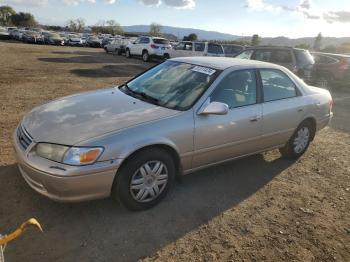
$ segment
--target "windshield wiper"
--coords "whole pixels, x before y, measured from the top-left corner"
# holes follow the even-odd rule
[[[145,100],[151,102],[155,104],[160,105],[159,103],[159,99],[153,97],[149,95],[144,92],[138,92],[133,90],[126,84],[123,85],[129,94],[130,93],[136,95],[138,97],[139,97],[143,100]]]

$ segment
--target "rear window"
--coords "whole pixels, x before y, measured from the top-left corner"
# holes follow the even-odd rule
[[[221,45],[213,44],[208,44],[208,53],[219,54],[223,54],[223,50]]]
[[[302,68],[308,65],[313,65],[315,63],[314,59],[310,53],[308,52],[310,51],[304,50],[294,49],[294,54],[295,52],[296,59],[298,66]]]
[[[153,41],[155,44],[159,44],[168,45],[170,44],[169,40],[165,39],[153,39]]]

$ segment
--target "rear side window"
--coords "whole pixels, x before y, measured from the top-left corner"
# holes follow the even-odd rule
[[[184,50],[188,51],[192,51],[192,45],[193,47],[192,43],[185,43],[184,48]]]
[[[261,69],[260,72],[263,88],[264,101],[266,102],[271,101],[289,98],[297,96],[297,93],[295,85],[292,81],[286,74],[279,70],[273,69]]]
[[[237,55],[236,58],[245,59],[251,59],[252,53],[253,55],[253,50],[247,50]]]
[[[169,45],[169,41],[167,39],[163,39],[155,38],[157,39],[153,39],[153,41],[156,45],[157,44]]]
[[[252,59],[260,61],[268,62],[272,62],[272,51],[270,50],[257,50],[254,52],[254,56],[253,54]]]
[[[314,54],[316,55],[313,55],[314,59],[316,64],[331,64],[339,62],[340,61],[336,59],[325,55]]]
[[[223,54],[223,50],[221,45],[214,44],[210,44],[209,42],[208,47],[208,53],[217,54]]]
[[[141,44],[146,44],[150,43],[150,39],[147,37],[142,37],[140,41]]]
[[[277,63],[291,63],[293,62],[292,55],[290,50],[274,50],[272,53],[272,62]]]
[[[205,47],[205,43],[195,43],[195,51],[204,51]]]
[[[225,54],[237,54],[243,50],[243,47],[235,46],[225,45],[227,46],[223,46]]]

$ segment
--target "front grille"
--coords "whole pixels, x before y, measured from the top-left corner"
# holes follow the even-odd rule
[[[17,134],[19,142],[23,149],[26,150],[28,147],[33,141],[33,139],[24,128],[22,125],[20,125],[17,130]]]

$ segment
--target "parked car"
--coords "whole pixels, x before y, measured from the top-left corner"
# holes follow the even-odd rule
[[[7,30],[7,29],[0,27],[0,39],[3,40],[8,40],[10,39],[10,35],[8,31]]]
[[[25,115],[13,134],[13,141],[20,171],[25,180],[34,190],[54,200],[67,202],[88,200],[112,196],[118,198],[128,209],[139,210],[149,208],[157,204],[166,194],[173,183],[175,177],[230,160],[268,150],[279,148],[283,156],[290,158],[298,158],[306,151],[316,132],[326,126],[332,117],[332,98],[328,90],[309,86],[287,69],[281,66],[263,62],[217,57],[191,57],[168,60],[150,69],[121,86],[62,98],[35,108]]]
[[[68,37],[67,45],[74,46],[83,46],[83,42],[80,36],[76,34],[69,34]]]
[[[316,52],[312,52],[315,62],[314,73],[314,77],[315,81],[328,87],[333,84],[340,85],[350,85],[350,55],[335,54],[327,53]]]
[[[236,56],[236,58],[249,59],[262,61],[269,62],[277,64],[284,66],[300,77],[307,82],[312,81],[313,76],[312,76],[314,64],[314,60],[309,51],[302,49],[290,47],[270,46],[259,46],[257,47],[250,47],[245,50]]]
[[[224,49],[225,58],[226,57],[234,57],[238,54],[242,52],[245,48],[244,46],[232,44],[222,44],[222,46]]]
[[[42,44],[44,43],[43,36],[39,33],[35,31],[31,31],[27,30],[23,33],[22,38],[23,42],[28,43]]]
[[[95,36],[91,36],[87,38],[86,45],[90,47],[96,47],[94,48],[101,47],[102,40],[99,38]]]
[[[101,47],[103,48],[108,44],[109,44],[116,39],[113,37],[106,37],[102,39],[101,43]]]
[[[111,42],[112,43],[106,45],[104,48],[107,53],[112,52],[116,53],[119,55],[125,53],[126,47],[126,46],[132,42],[133,42],[137,39],[125,37],[119,37],[115,39]]]
[[[199,42],[185,41],[181,41],[183,42],[179,42],[179,44],[169,51],[169,56],[170,58],[179,57],[202,56],[218,56],[223,57],[224,55],[224,51],[223,47],[219,44],[207,42]]]
[[[132,56],[142,56],[143,61],[148,62],[146,61],[150,61],[153,57],[160,58],[169,58],[169,51],[171,50],[171,46],[168,39],[158,37],[140,36],[142,37],[138,37],[135,41],[128,44],[125,51],[126,53],[126,57],[130,58]]]
[[[44,35],[44,43],[46,44],[55,45],[59,45],[63,46],[64,44],[64,40],[59,34],[50,32],[49,33]]]

